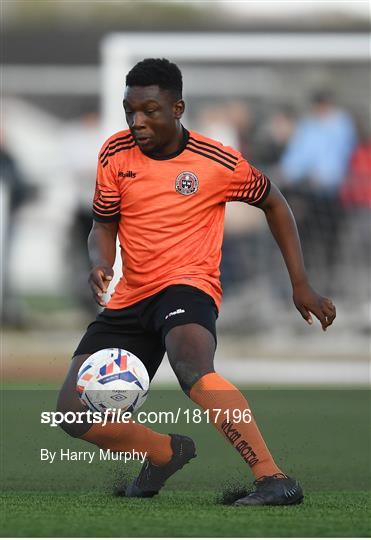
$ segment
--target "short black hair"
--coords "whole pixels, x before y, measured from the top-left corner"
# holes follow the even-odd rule
[[[143,86],[158,85],[161,89],[170,91],[174,95],[175,99],[182,99],[182,90],[183,88],[182,73],[177,65],[164,58],[160,59],[148,58],[137,63],[129,72],[126,77],[126,86]]]

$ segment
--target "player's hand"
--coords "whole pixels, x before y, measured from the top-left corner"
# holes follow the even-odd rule
[[[312,289],[310,285],[306,283],[294,287],[293,294],[293,300],[296,307],[306,321],[311,325],[313,322],[312,313],[320,321],[323,331],[326,331],[327,327],[332,324],[336,316],[336,308],[330,299],[321,296]]]
[[[106,303],[103,298],[103,294],[107,293],[108,287],[113,277],[113,268],[106,266],[95,266],[91,271],[88,279],[93,295],[94,299],[100,306],[105,307]]]

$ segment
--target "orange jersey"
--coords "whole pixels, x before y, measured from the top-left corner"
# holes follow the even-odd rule
[[[254,205],[260,204],[269,193],[270,183],[267,177],[248,163],[238,151],[192,131],[184,130],[184,142],[178,152],[164,159],[155,159],[144,154],[136,144],[129,130],[117,132],[105,142],[99,155],[93,210],[94,221],[119,221],[118,235],[123,263],[123,274],[107,306],[112,309],[118,309],[128,306],[156,293],[169,285],[184,284],[199,288],[211,296],[219,308],[221,303],[220,266],[224,225],[225,203],[229,201],[241,201]]]

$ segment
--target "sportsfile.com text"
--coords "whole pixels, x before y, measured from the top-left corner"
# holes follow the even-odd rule
[[[219,417],[224,419],[225,423],[238,422],[250,423],[252,420],[251,409],[228,409],[224,410],[216,408],[203,410],[199,409],[186,409],[182,410],[180,407],[174,411],[141,411],[137,413],[134,420],[132,413],[118,409],[108,409],[102,413],[98,411],[94,412],[89,410],[78,412],[69,411],[64,413],[51,411],[43,411],[41,414],[41,424],[50,424],[50,427],[56,427],[63,423],[72,424],[91,423],[96,424],[100,423],[104,426],[110,423],[123,423],[136,422],[142,424],[175,424],[184,420],[187,424],[191,423],[198,424],[202,422],[211,423],[215,422]]]

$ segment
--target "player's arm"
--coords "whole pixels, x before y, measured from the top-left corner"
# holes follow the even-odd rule
[[[286,264],[293,288],[293,300],[296,307],[306,321],[312,325],[312,320],[311,313],[315,315],[319,320],[324,331],[331,325],[336,316],[336,312],[335,307],[330,299],[323,297],[314,291],[310,285],[305,270],[300,242],[295,220],[293,215],[285,199],[277,187],[272,182],[269,194],[262,203],[258,205],[264,212],[271,231],[281,251]]]
[[[113,269],[116,253],[116,240],[119,224],[121,217],[121,195],[120,188],[117,182],[117,172],[114,160],[109,162],[110,140],[107,140],[103,145],[98,157],[96,181],[92,210],[93,220],[93,225],[88,238],[88,250],[91,266],[91,270],[89,276],[89,283],[92,290],[95,301],[100,305],[104,307],[106,306],[103,296],[107,291],[109,284],[113,277]]]
[[[113,266],[115,261],[116,251],[116,240],[118,229],[118,221],[104,222],[93,221],[93,226],[88,238],[88,249],[90,262],[92,268],[89,275],[89,283],[92,290],[95,301],[100,305],[104,307],[106,304],[103,299],[103,294],[107,292],[108,286],[113,277]]]

